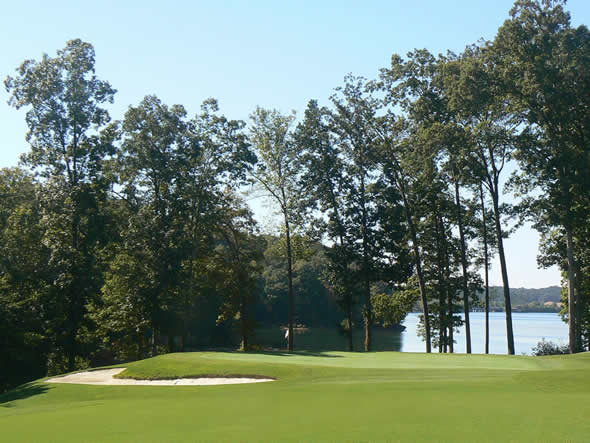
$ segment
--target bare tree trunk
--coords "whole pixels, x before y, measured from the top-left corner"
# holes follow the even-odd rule
[[[145,347],[144,336],[138,330],[137,332],[137,356],[136,360],[141,360],[144,358],[145,350],[144,352]]]
[[[353,335],[352,314],[352,308],[349,308],[347,313],[348,315],[348,339],[349,351],[353,353]]]
[[[575,280],[576,306],[576,346],[577,352],[584,352],[584,346],[582,340],[582,330],[583,326],[582,322],[583,308],[581,283],[582,279],[581,274],[580,264],[577,259],[575,262],[576,271]]]
[[[444,276],[443,275],[444,265],[443,248],[441,243],[445,241],[444,236],[444,225],[440,216],[440,214],[436,205],[434,209],[436,217],[435,228],[437,248],[438,273],[438,278],[439,282],[438,286],[439,300],[439,353],[446,352],[446,334],[445,332],[447,328],[446,315],[446,302],[445,304],[446,294],[444,289],[446,285]]]
[[[463,218],[461,208],[461,203],[459,191],[459,182],[455,180],[455,193],[457,208],[457,216],[460,238],[461,263],[462,267],[462,282],[463,298],[465,322],[466,340],[466,351],[469,355],[471,352],[471,335],[470,331],[469,306],[468,279],[467,270],[466,249],[466,245],[463,224]]]
[[[248,337],[247,324],[247,308],[246,303],[242,300],[240,307],[240,321],[242,340],[241,347],[242,351],[248,351],[249,349]]]
[[[372,316],[373,318],[370,296],[370,284],[368,280],[369,279],[365,279],[365,284],[366,304],[364,309],[365,325],[365,352],[370,352],[372,348]]]
[[[425,328],[426,352],[429,353],[431,352],[431,333],[427,299],[426,296],[426,291],[425,282],[422,270],[421,264],[421,260],[418,247],[417,242],[416,234],[414,228],[411,228],[412,233],[414,253],[416,261],[416,271],[418,275],[421,298],[422,303],[423,307],[423,312]]]
[[[447,289],[448,300],[449,310],[449,316],[448,337],[449,353],[454,353],[454,324],[453,326],[454,319],[452,303],[452,298],[453,290]]]
[[[507,268],[503,243],[502,229],[501,229],[499,209],[498,198],[497,192],[492,192],[492,198],[494,209],[494,218],[498,245],[498,249],[503,285],[503,289],[505,305],[507,336],[508,354],[513,355],[515,354],[511,307],[510,292],[508,279]]]
[[[151,355],[152,357],[157,355],[157,333],[155,328],[152,324],[151,348]]]
[[[363,314],[365,322],[365,342],[364,344],[365,352],[370,352],[372,347],[372,326],[373,316],[370,291],[369,258],[369,251],[367,227],[368,223],[365,196],[365,178],[363,174],[360,175],[360,199],[362,215],[361,226],[363,257],[363,272],[365,300],[365,305],[363,310]]]
[[[566,225],[567,247],[567,267],[568,289],[568,314],[569,336],[569,345],[570,353],[576,353],[578,349],[577,345],[578,343],[576,331],[576,309],[575,278],[575,269],[576,269],[574,257],[574,248],[572,231],[570,227]]]
[[[480,182],[480,196],[482,211],[483,234],[484,248],[484,268],[485,290],[485,353],[489,355],[489,258],[488,245],[487,224],[485,202],[483,190],[483,186]]]
[[[418,245],[417,235],[410,210],[408,201],[403,186],[400,186],[401,193],[404,205],[404,210],[410,231],[413,247],[416,268],[416,272],[418,276],[421,299],[423,307],[423,311],[425,330],[426,352],[431,354],[431,334],[430,323],[426,293],[425,282],[422,270],[420,253]]]
[[[448,331],[447,338],[449,353],[454,353],[454,326],[453,297],[454,293],[452,289],[448,283],[446,287],[447,303],[448,310],[447,321],[447,327]],[[445,242],[444,253],[444,257],[445,263],[444,268],[446,281],[450,283],[450,275],[449,256],[447,246]]]
[[[293,329],[294,315],[294,305],[293,282],[292,259],[292,252],[289,221],[287,213],[284,211],[284,217],[286,234],[287,252],[288,276],[288,293],[289,303],[288,326],[288,351],[292,353],[294,344],[294,333]]]

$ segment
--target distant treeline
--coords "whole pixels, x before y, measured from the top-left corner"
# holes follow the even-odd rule
[[[522,312],[560,312],[562,309],[562,290],[558,285],[545,288],[510,288],[512,304],[515,311]],[[504,311],[503,288],[499,286],[490,286],[490,310],[495,311]],[[483,291],[479,291],[478,294],[480,302],[480,309],[482,309],[484,296]],[[545,305],[546,302],[553,302],[549,305]]]

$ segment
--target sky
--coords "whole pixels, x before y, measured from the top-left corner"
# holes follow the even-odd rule
[[[121,119],[128,106],[138,104],[146,94],[155,94],[166,104],[183,104],[191,114],[197,113],[203,100],[214,96],[219,102],[221,110],[228,118],[246,120],[257,105],[286,112],[296,110],[301,116],[309,99],[317,99],[323,106],[348,72],[376,79],[380,68],[388,67],[392,54],[404,55],[415,48],[425,48],[433,53],[458,52],[480,39],[491,40],[508,15],[513,0],[441,0],[317,1],[124,1],[37,1],[4,3],[0,20],[0,41],[4,42],[0,55],[0,78],[14,74],[17,67],[26,59],[40,59],[45,52],[51,57],[70,40],[76,38],[92,43],[96,52],[96,74],[118,90],[114,104],[109,108],[112,119]],[[506,241],[510,286],[515,287],[543,287],[561,284],[558,269],[538,270],[536,264],[538,235],[526,226]],[[21,153],[26,152],[24,110],[18,111],[6,104],[9,94],[0,88],[0,167],[16,166]],[[590,0],[570,0],[567,5],[574,26],[590,23]],[[259,220],[267,218],[267,209],[259,202],[253,202],[253,208]],[[491,284],[501,284],[498,262],[492,265]]]

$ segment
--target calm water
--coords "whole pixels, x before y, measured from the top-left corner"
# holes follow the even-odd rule
[[[512,317],[514,333],[515,349],[516,354],[530,354],[533,347],[543,338],[561,344],[566,344],[568,340],[568,326],[561,319],[557,313],[513,313]],[[490,312],[490,354],[507,354],[506,328],[505,313],[501,312]],[[407,330],[402,333],[402,343],[401,348],[402,352],[425,352],[425,344],[416,333],[419,313],[410,313],[403,323]],[[470,317],[472,348],[472,353],[485,353],[485,312],[471,312]],[[465,353],[465,341],[464,328],[461,328],[460,332],[455,334],[455,352]]]

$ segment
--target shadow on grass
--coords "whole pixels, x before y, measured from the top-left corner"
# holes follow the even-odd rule
[[[334,349],[320,350],[308,350],[302,349],[289,352],[284,348],[279,348],[269,347],[262,349],[253,349],[248,351],[236,350],[235,348],[219,347],[205,348],[204,351],[213,352],[218,352],[248,354],[257,354],[279,356],[299,356],[322,357],[330,358],[335,357],[342,357],[339,355],[333,355],[327,354],[330,352],[339,351]],[[200,350],[190,350],[189,352],[197,352]]]
[[[51,388],[45,384],[37,383],[33,382],[22,385],[12,390],[0,395],[0,407],[8,408],[12,407],[11,402],[18,400],[25,399],[33,396],[43,394]]]
[[[252,351],[248,351],[247,353],[268,355],[283,356],[304,356],[313,357],[336,358],[340,358],[343,356],[337,355],[332,355],[327,353],[328,351],[310,351],[302,350],[289,352],[283,349],[279,349],[275,350],[268,350]]]
[[[258,328],[252,343],[260,346],[263,352],[269,350],[273,353],[281,352],[285,355],[304,355],[329,357],[335,356],[324,354],[331,351],[342,352],[349,352],[348,337],[340,332],[337,328],[319,327],[310,327],[304,331],[295,333],[294,342],[295,353],[286,353],[286,341],[283,330],[276,327]],[[397,330],[374,327],[372,331],[372,351],[400,351],[402,339],[401,331]],[[353,331],[353,351],[358,352],[364,350],[365,330],[356,327]]]

